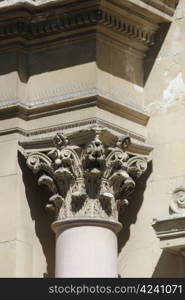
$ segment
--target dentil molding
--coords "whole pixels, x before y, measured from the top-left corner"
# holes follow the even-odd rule
[[[91,35],[97,33],[115,41],[127,46],[131,46],[132,51],[138,51],[140,55],[146,53],[149,48],[155,44],[155,35],[159,30],[160,24],[171,21],[171,17],[174,13],[178,0],[166,1],[167,0],[146,1],[126,0],[122,1],[92,0],[39,1],[7,1],[0,1],[0,14],[1,18],[0,27],[0,42],[1,48],[13,44],[24,46],[26,52],[28,46],[37,45],[42,46],[45,42],[50,43],[52,39],[56,40],[67,39],[77,37],[87,34]]]

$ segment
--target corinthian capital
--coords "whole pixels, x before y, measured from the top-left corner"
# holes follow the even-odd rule
[[[46,208],[53,211],[57,219],[62,219],[73,216],[84,217],[100,217],[118,220],[118,213],[120,208],[128,203],[128,198],[135,188],[135,179],[143,174],[147,167],[147,162],[145,157],[129,154],[128,149],[131,142],[130,137],[124,136],[117,138],[109,145],[102,139],[101,135],[104,129],[99,127],[92,129],[93,133],[87,143],[75,144],[62,133],[57,133],[53,139],[53,146],[51,150],[46,152],[32,152],[27,157],[27,166],[35,173],[39,173],[38,183],[46,185],[52,193]]]

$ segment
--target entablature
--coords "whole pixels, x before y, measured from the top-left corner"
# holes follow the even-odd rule
[[[0,8],[0,14],[1,18],[0,27],[0,44],[1,48],[13,44],[24,46],[25,50],[31,46],[36,46],[40,47],[47,43],[55,42],[58,40],[69,38],[73,40],[75,36],[79,38],[86,34],[90,35],[97,32],[105,37],[116,40],[126,46],[131,45],[133,49],[143,55],[151,46],[155,44],[155,34],[159,29],[160,23],[171,22],[171,16],[174,12],[177,1],[173,0],[174,6],[171,1],[157,1],[158,4],[154,4],[154,1],[149,5],[148,1],[136,1],[130,0],[122,1],[92,0],[94,1],[74,0],[70,1],[2,1]]]

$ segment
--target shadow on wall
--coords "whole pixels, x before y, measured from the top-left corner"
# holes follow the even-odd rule
[[[56,47],[50,48],[49,45],[46,49],[38,51],[32,51],[16,50],[12,47],[11,51],[4,52],[0,53],[0,76],[16,71],[17,71],[18,75],[21,82],[27,83],[31,76],[57,70],[68,68],[79,65],[95,61],[96,59],[96,44],[95,39],[91,39],[78,43],[74,43],[64,42]]]
[[[144,83],[146,83],[154,64],[156,59],[163,44],[169,30],[170,24],[171,23],[164,23],[160,25],[160,29],[155,36],[156,43],[148,52],[144,60]]]
[[[43,188],[39,186],[37,182],[38,176],[33,174],[31,170],[26,166],[25,159],[19,151],[18,156],[18,160],[23,176],[23,181],[25,186],[26,196],[30,210],[31,214],[31,218],[35,221],[35,232],[42,246],[43,252],[45,256],[47,264],[47,274],[43,274],[43,277],[54,277],[54,268],[55,262],[54,264],[55,252],[55,236],[50,227],[53,220],[53,218],[49,217],[45,211],[45,207],[46,203],[49,198],[49,193]]]
[[[169,253],[165,251],[163,251],[155,268],[154,272],[152,276],[154,278],[184,278],[185,276],[185,258],[182,256]]]
[[[145,173],[141,176],[137,182],[136,180],[136,188],[134,192],[131,196],[131,201],[130,199],[129,204],[124,211],[120,211],[119,220],[123,225],[123,227],[118,236],[118,252],[120,253],[123,247],[124,247],[130,236],[130,228],[131,224],[135,224],[137,219],[137,215],[142,205],[144,192],[146,188],[146,183],[148,178],[152,172],[152,162],[148,162],[148,167]]]

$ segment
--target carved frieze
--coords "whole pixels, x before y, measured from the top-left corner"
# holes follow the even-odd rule
[[[117,137],[114,142],[110,145],[104,141],[101,136],[105,129],[101,127],[96,127],[91,129],[91,135],[89,140],[86,144],[76,145],[72,144],[68,138],[62,133],[57,133],[53,139],[53,147],[50,151],[36,152],[32,152],[28,154],[26,158],[28,167],[35,173],[39,174],[38,183],[46,185],[52,194],[46,207],[48,210],[53,211],[57,219],[62,219],[68,217],[77,216],[102,217],[117,220],[119,209],[128,204],[129,195],[134,191],[135,185],[135,179],[141,176],[145,171],[147,167],[147,161],[145,157],[129,154],[128,149],[131,142],[130,137],[126,136]]]

